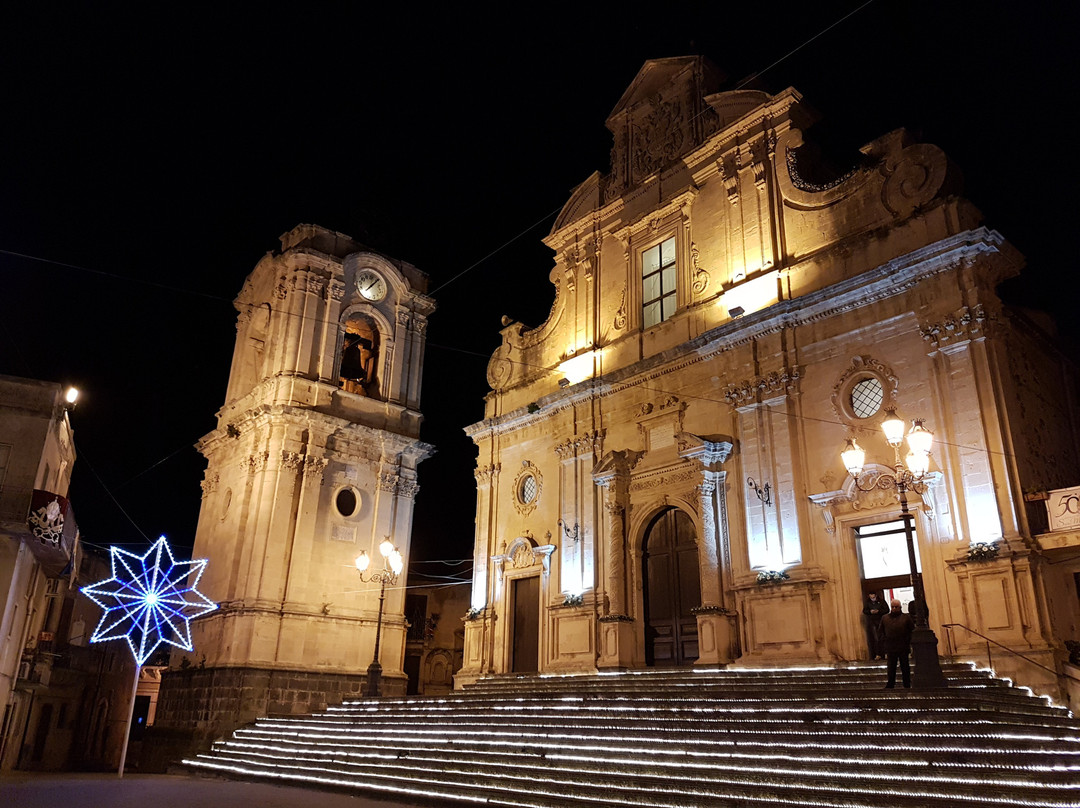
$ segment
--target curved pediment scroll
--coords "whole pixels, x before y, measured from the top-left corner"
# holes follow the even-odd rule
[[[555,545],[538,545],[531,539],[525,536],[519,536],[510,543],[505,552],[493,559],[497,563],[503,568],[509,568],[517,570],[541,565],[545,574],[549,573],[549,563],[551,554],[555,549]]]

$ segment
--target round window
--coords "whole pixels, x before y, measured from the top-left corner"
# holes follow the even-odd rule
[[[852,387],[850,395],[850,403],[852,411],[856,417],[864,419],[872,417],[880,411],[884,396],[884,390],[880,380],[876,377],[868,377],[859,381]]]
[[[350,517],[355,513],[358,507],[358,499],[356,493],[350,488],[344,488],[336,494],[335,502],[336,508],[339,514],[344,517]]]
[[[532,504],[536,498],[538,491],[537,481],[535,477],[531,475],[527,475],[522,478],[519,487],[519,499],[524,504]]]

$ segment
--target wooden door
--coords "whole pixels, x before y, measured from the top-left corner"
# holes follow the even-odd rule
[[[647,664],[659,667],[688,665],[698,658],[697,620],[692,610],[700,604],[700,577],[695,529],[692,520],[685,512],[672,508],[661,513],[648,527],[644,540],[643,569]]]
[[[538,672],[539,616],[539,575],[513,580],[511,585],[512,629],[512,649],[511,672]]]

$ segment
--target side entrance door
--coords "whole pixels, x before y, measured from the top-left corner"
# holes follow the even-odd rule
[[[539,612],[539,575],[516,579],[511,582],[512,629],[511,662],[511,672],[538,672]]]

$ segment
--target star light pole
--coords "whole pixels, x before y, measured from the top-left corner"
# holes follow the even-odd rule
[[[131,702],[117,776],[123,778],[135,700],[141,668],[162,643],[189,651],[193,650],[189,621],[218,608],[217,604],[198,591],[197,587],[208,560],[176,561],[166,540],[163,536],[142,556],[114,547],[110,548],[112,578],[81,588],[82,593],[103,609],[103,614],[89,642],[95,643],[118,639],[125,640],[133,655],[136,665],[131,697]]]
[[[906,436],[910,452],[901,462],[900,447],[904,440],[905,422],[897,416],[895,408],[886,408],[886,417],[881,425],[887,442],[894,450],[893,473],[863,474],[866,453],[853,438],[848,439],[846,449],[840,453],[844,464],[859,490],[867,492],[876,488],[884,490],[895,488],[898,493],[906,541],[911,583],[914,594],[914,615],[915,626],[911,641],[915,667],[912,684],[915,689],[925,689],[947,687],[937,653],[938,640],[927,622],[928,611],[921,573],[917,571],[913,526],[913,516],[908,507],[907,492],[911,490],[921,494],[928,490],[924,480],[929,470],[929,456],[934,434],[924,427],[922,419],[913,419],[912,427]]]
[[[381,633],[386,587],[395,585],[403,568],[403,558],[388,536],[380,543],[379,550],[383,560],[383,570],[374,572],[366,578],[364,574],[370,563],[370,558],[366,551],[361,551],[354,561],[362,582],[380,584],[379,604],[373,658],[368,668],[364,695],[368,697],[380,697],[382,669],[379,659]]]

